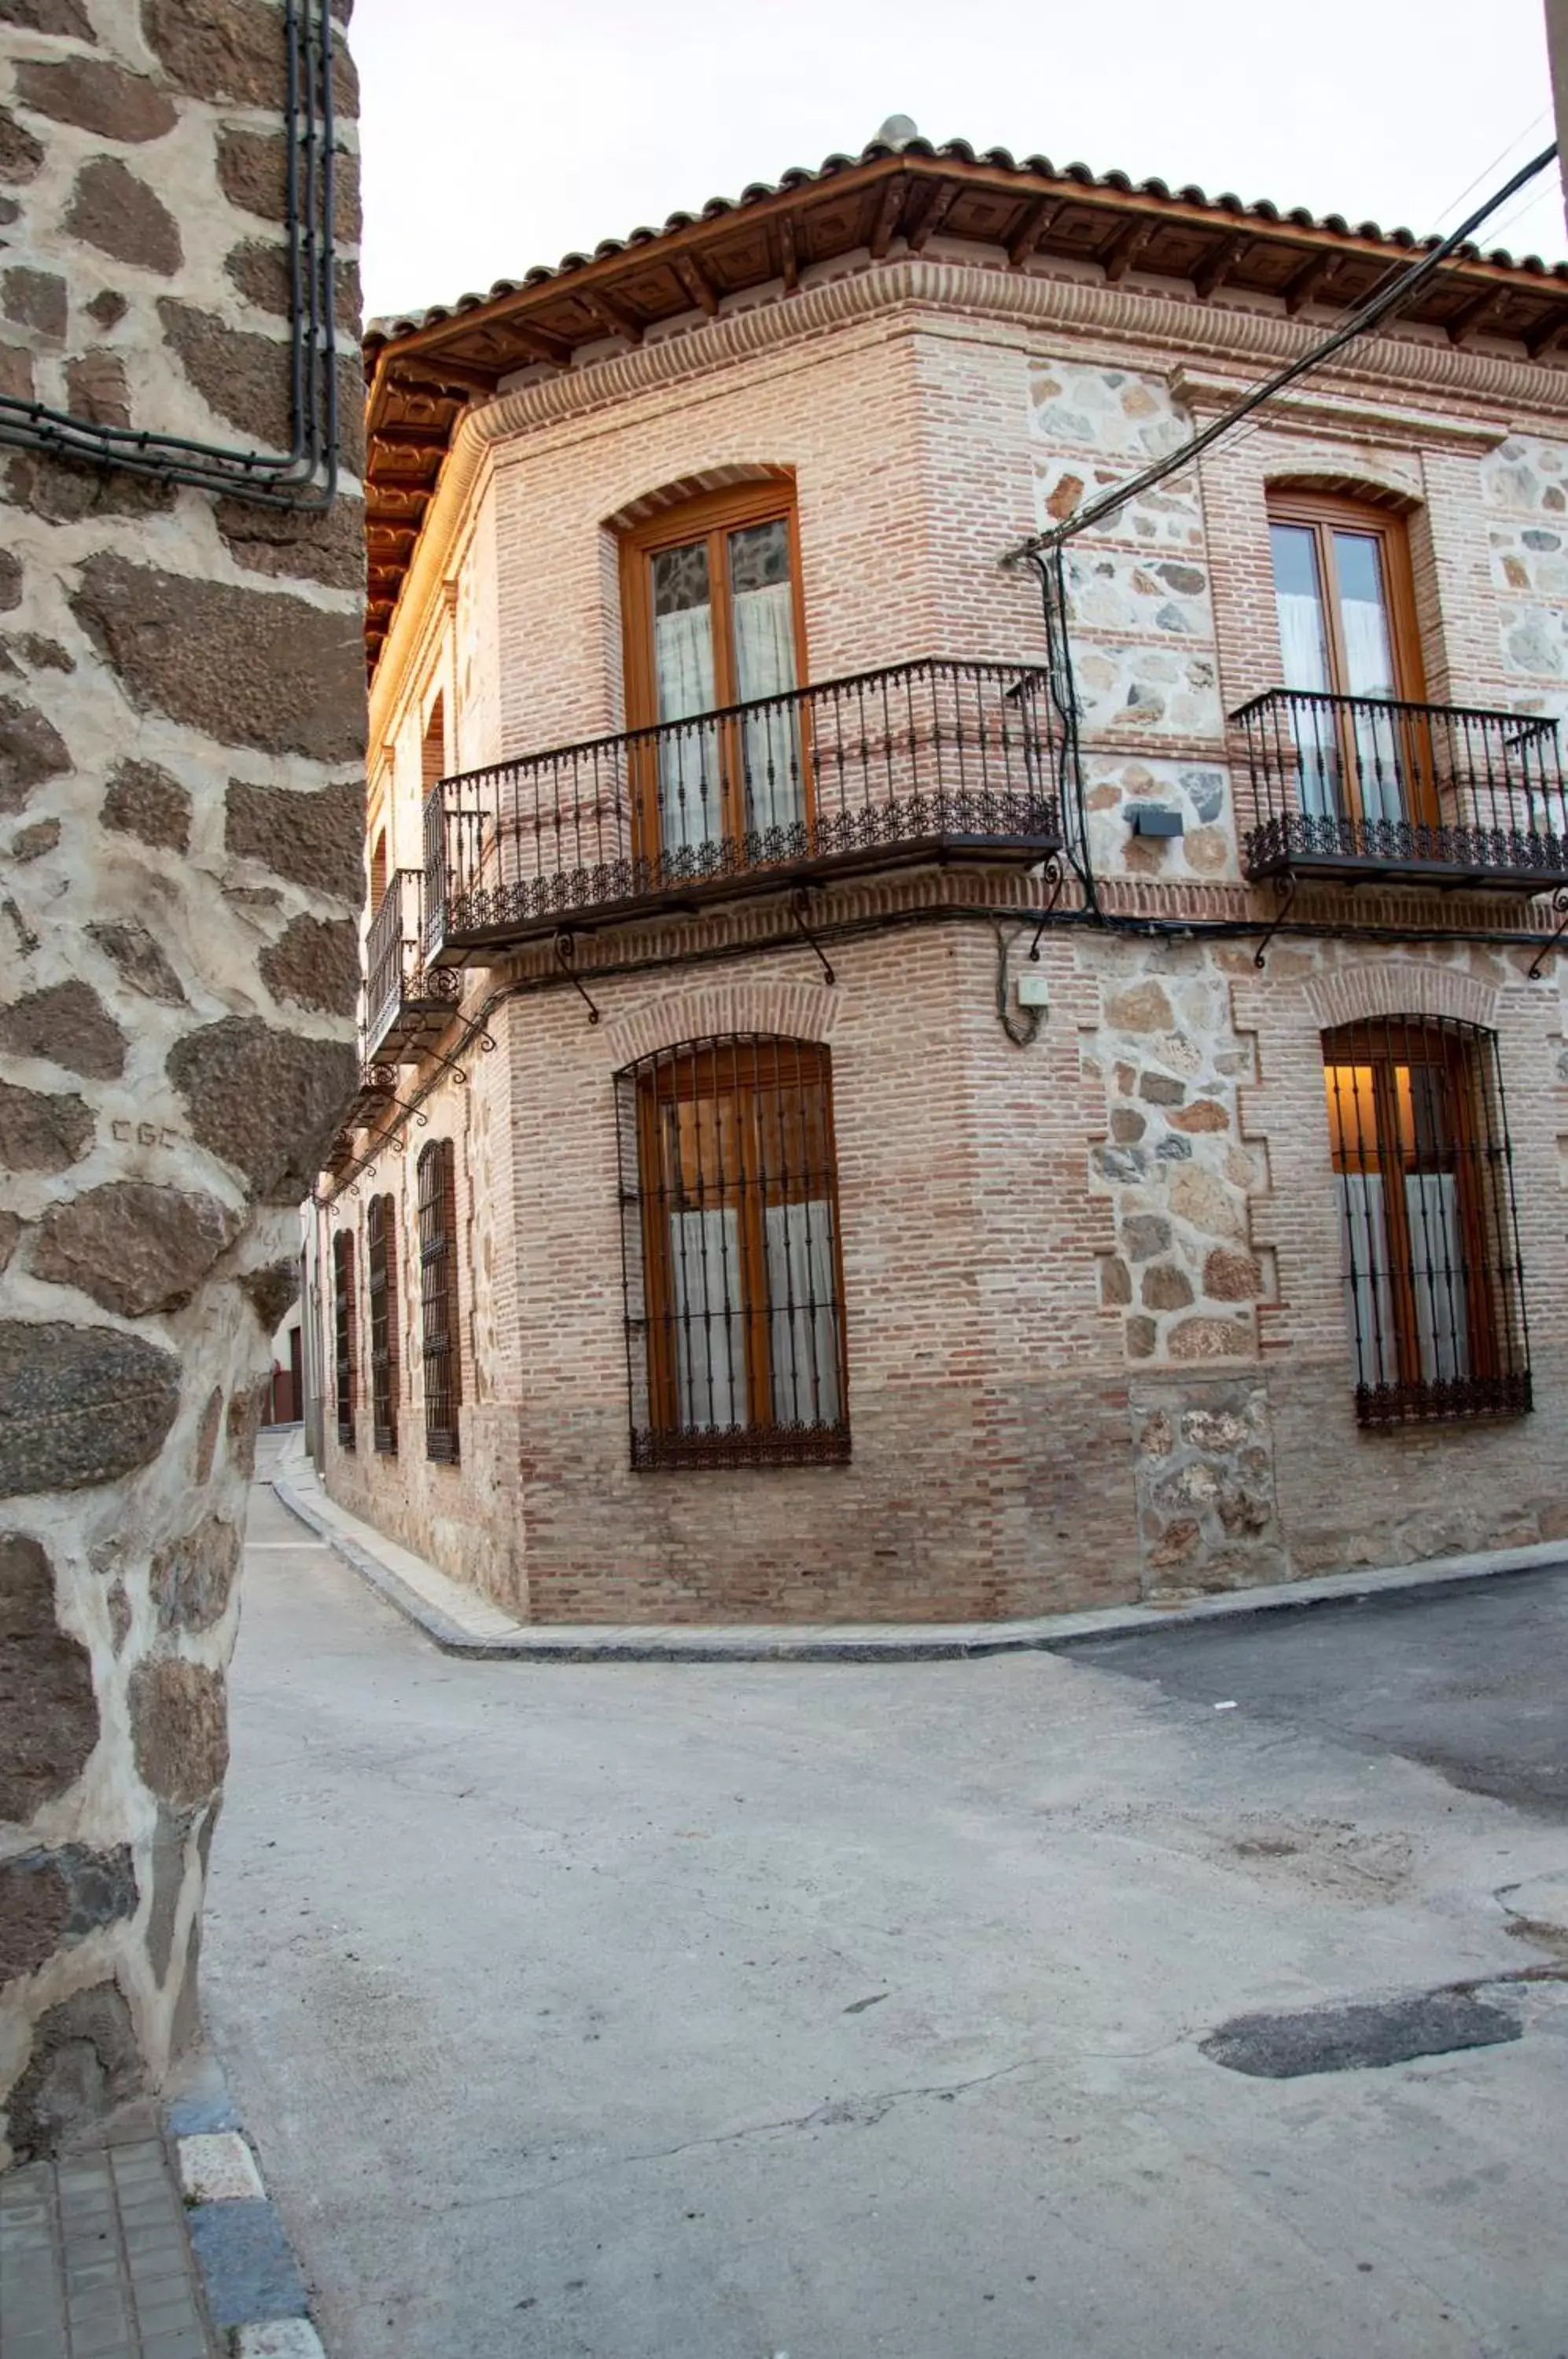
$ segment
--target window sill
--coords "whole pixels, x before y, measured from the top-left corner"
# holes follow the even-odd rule
[[[1408,1425],[1512,1417],[1528,1413],[1534,1408],[1529,1371],[1510,1375],[1357,1388],[1356,1397],[1357,1422],[1366,1428],[1381,1429]]]
[[[738,1429],[710,1432],[666,1432],[634,1430],[631,1439],[631,1464],[634,1471],[701,1471],[754,1467],[847,1463],[852,1456],[848,1424],[839,1426]]]

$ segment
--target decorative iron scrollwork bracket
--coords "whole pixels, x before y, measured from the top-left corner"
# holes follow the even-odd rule
[[[791,894],[790,911],[796,928],[813,951],[822,967],[825,984],[830,986],[835,984],[835,972],[808,921],[810,900],[808,889],[800,886]]]
[[[1294,904],[1298,890],[1298,880],[1292,872],[1286,879],[1279,906],[1266,929],[1254,955],[1253,965],[1259,973],[1265,969],[1267,953],[1275,937],[1287,919]]]
[[[1064,872],[1060,855],[1053,853],[1043,864],[1043,876],[1051,880],[1051,891],[1035,929],[1028,954],[1029,962],[1040,963],[1040,945],[1048,923],[1059,902],[1064,884]]]
[[[1552,907],[1559,921],[1549,940],[1541,945],[1527,973],[1527,978],[1532,982],[1540,979],[1546,961],[1568,932],[1568,888],[1560,888],[1552,897]]]
[[[589,1010],[588,1021],[591,1027],[597,1027],[601,1020],[601,1013],[575,970],[574,962],[575,950],[574,938],[570,929],[563,928],[554,937],[554,953],[556,962]]]

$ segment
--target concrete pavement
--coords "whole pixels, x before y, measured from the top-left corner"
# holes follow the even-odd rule
[[[1568,1999],[1556,1938],[1527,1896],[1559,1891],[1568,1859],[1563,1826],[1332,1725],[1333,1648],[1291,1699],[1168,1689],[1072,1655],[896,1665],[537,1665],[441,1657],[259,1491],[234,1689],[234,1761],[215,1857],[205,1994],[211,2027],[317,2299],[332,2359],[1081,2359],[1205,2354],[1205,2359],[1560,2359],[1568,2349]],[[1459,1984],[1519,2022],[1519,2038],[1375,2069],[1274,2081],[1226,2070],[1198,2044],[1237,2017]],[[1308,1616],[1343,1625],[1341,1670],[1356,1659],[1356,1607]]]

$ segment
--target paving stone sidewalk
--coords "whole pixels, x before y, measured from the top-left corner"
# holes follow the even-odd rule
[[[30,2164],[0,2175],[0,2352],[5,2359],[214,2359],[215,2352],[188,2232],[182,2191],[152,2107],[130,2108],[106,2127],[103,2142],[80,2146],[53,2161]]]

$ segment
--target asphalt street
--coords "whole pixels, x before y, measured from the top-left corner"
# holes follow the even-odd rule
[[[205,1978],[209,2025],[314,2288],[331,2359],[1565,2359],[1568,2336],[1568,1839],[1562,1823],[1564,1576],[1510,1577],[1463,1596],[1265,1619],[1048,1656],[902,1665],[578,1666],[453,1660],[438,1653],[258,1490],[234,1684],[234,1762],[215,1851]],[[1336,2006],[1338,2069],[1258,2077],[1236,2019],[1300,2027]],[[1391,2000],[1402,2023],[1475,2015],[1489,2043],[1363,2066]]]
[[[1232,1699],[1250,1714],[1318,1730],[1356,1747],[1397,1754],[1432,1767],[1456,1786],[1559,1821],[1568,1821],[1568,1566],[1454,1583],[1432,1592],[1386,1592],[1341,1605],[1269,1614],[1089,1644],[1074,1650],[1078,1661],[1159,1685],[1166,1695],[1210,1703]]]

